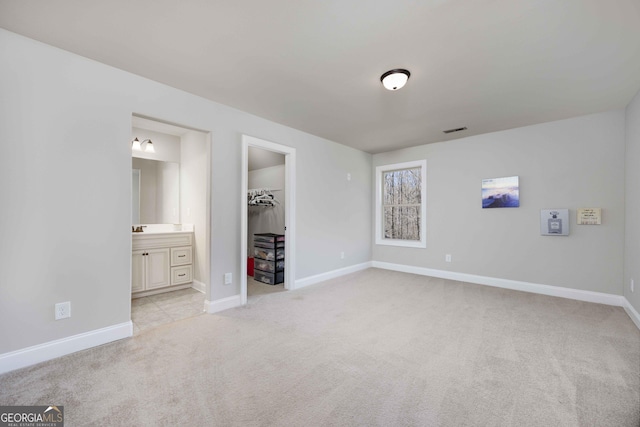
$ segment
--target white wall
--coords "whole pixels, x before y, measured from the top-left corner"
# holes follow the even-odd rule
[[[210,149],[207,134],[196,131],[189,131],[181,137],[180,194],[180,211],[181,223],[194,224],[194,280],[208,286],[210,282],[210,273],[208,268],[209,250],[207,244],[208,222],[208,211],[207,207],[209,186],[207,179],[209,174],[208,162]]]
[[[212,301],[240,294],[239,281],[223,286],[223,273],[232,272],[234,278],[240,277],[241,137],[242,133],[297,148],[297,257],[296,274],[298,279],[371,260],[371,159],[370,155],[198,97],[0,29],[0,138],[2,154],[0,158],[0,199],[3,205],[0,215],[0,337],[0,354],[130,321],[131,191],[131,119],[132,113],[211,132],[211,276],[207,297]],[[53,321],[55,302],[71,301],[72,318]],[[340,250],[347,251],[347,259],[339,260]],[[345,177],[348,171],[354,178],[347,184]]]
[[[256,233],[268,233],[285,234],[285,197],[286,193],[285,184],[285,164],[259,169],[248,172],[248,189],[268,188],[276,191],[271,192],[279,203],[272,207],[248,206],[248,240],[247,247],[249,256],[253,256],[253,235]],[[250,147],[250,153],[255,148]]]
[[[155,150],[154,154],[144,151],[132,151],[132,157],[169,162],[181,163],[181,138],[177,136],[134,127],[132,127],[130,141],[137,137],[141,143],[147,139],[151,139]],[[144,150],[146,147],[146,143],[142,148]]]
[[[640,312],[640,166],[640,91],[626,108],[626,153],[625,157],[626,165],[625,193],[626,201],[626,212],[624,282],[624,295],[636,311]],[[630,289],[630,279],[634,279],[634,293]]]
[[[624,110],[603,113],[477,136],[374,155],[373,166],[427,158],[427,249],[403,248],[373,245],[373,260],[434,269],[622,295],[624,230]],[[520,176],[520,208],[481,209],[481,179],[514,176]],[[541,236],[539,226],[540,210],[550,208],[570,208],[570,237]],[[576,209],[583,207],[602,207],[604,224],[597,226],[576,225]],[[451,254],[453,263],[445,263],[445,254]]]
[[[302,278],[320,274],[327,271],[371,261],[372,223],[371,215],[372,203],[371,154],[355,151],[345,146],[337,144],[328,145],[313,141],[311,146],[297,150],[297,199],[296,222],[297,235],[296,246],[296,277]],[[366,208],[369,214],[366,218],[361,215],[361,211]],[[367,251],[362,251],[365,243],[370,247]],[[340,259],[340,252],[345,252],[345,259]],[[305,199],[303,208],[299,198]],[[347,174],[351,174],[351,180],[347,180]]]

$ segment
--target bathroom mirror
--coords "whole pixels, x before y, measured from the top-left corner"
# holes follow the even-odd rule
[[[180,223],[179,210],[179,163],[136,158],[132,158],[132,224],[175,224]]]
[[[140,224],[140,169],[132,169],[132,174],[132,224]]]

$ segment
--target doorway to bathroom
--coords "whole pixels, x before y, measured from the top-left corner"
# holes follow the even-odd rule
[[[241,252],[241,296],[242,304],[252,303],[267,295],[295,288],[295,148],[243,135],[242,163]]]
[[[132,284],[131,317],[134,335],[151,328],[202,314],[210,291],[210,210],[211,138],[210,133],[137,115],[132,116],[131,138],[132,142]]]

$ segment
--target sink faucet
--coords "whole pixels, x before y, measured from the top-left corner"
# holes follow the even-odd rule
[[[135,227],[135,230],[133,226],[132,225],[132,231],[135,232],[141,232],[145,231],[142,229],[147,227],[145,226],[139,226]]]

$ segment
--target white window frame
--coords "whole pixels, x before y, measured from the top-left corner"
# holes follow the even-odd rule
[[[375,236],[375,242],[379,245],[384,245],[408,247],[421,248],[426,248],[426,234],[427,236],[426,219],[426,184],[427,164],[426,160],[421,160],[385,165],[376,167],[376,172],[375,176],[376,182],[376,206],[375,225],[376,229]],[[414,240],[392,239],[384,238],[383,221],[384,214],[383,211],[383,193],[384,189],[383,182],[384,173],[397,170],[417,168],[421,168],[421,223],[420,221],[421,233],[420,240]]]

